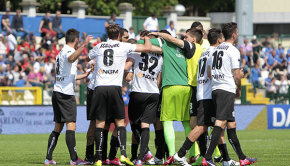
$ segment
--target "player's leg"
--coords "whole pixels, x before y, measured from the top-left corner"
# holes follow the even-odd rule
[[[92,162],[94,162],[94,142],[95,126],[95,120],[91,120],[90,123],[87,133],[86,138],[87,138],[86,149],[86,154],[85,161]]]
[[[118,139],[117,132],[117,128],[115,124],[114,122],[115,127],[112,134],[110,144],[109,161],[110,159],[111,164],[116,165],[121,165],[121,164],[118,158],[116,158],[116,155],[118,150],[120,146]]]
[[[132,139],[131,154],[132,155],[130,160],[132,161],[132,162],[137,160],[138,154],[137,155],[138,151],[138,148],[141,136],[141,131],[142,133],[141,126],[134,123],[135,122],[130,121],[132,133]],[[131,98],[130,99],[131,101]]]
[[[236,122],[234,121],[232,122],[228,122],[227,127],[227,129],[228,139],[236,153],[237,153],[238,157],[239,157],[240,163],[241,166],[245,165],[249,165],[258,161],[257,160],[256,158],[251,158],[246,156],[243,152],[240,145],[239,140],[236,133]]]
[[[95,138],[96,150],[95,161],[96,161],[95,165],[102,165],[102,153],[103,137],[103,130],[105,126],[105,120],[96,120],[95,133]]]
[[[141,126],[141,136],[140,145],[139,154],[138,156],[136,165],[140,165],[141,164],[142,166],[142,162],[144,158],[146,153],[147,153],[149,140],[150,138],[150,124],[146,123],[143,123],[142,121]]]
[[[52,159],[52,155],[55,148],[57,144],[58,138],[60,134],[61,130],[62,131],[64,124],[65,123],[57,123],[56,121],[54,129],[51,133],[48,140],[47,152],[45,163],[44,163],[45,165],[56,164],[56,162]]]
[[[106,121],[103,131],[103,135],[102,150],[102,160],[103,164],[107,164],[106,165],[110,164],[109,160],[107,160],[107,150],[108,134],[110,126],[111,123],[107,121]]]
[[[156,151],[154,161],[155,164],[159,165],[163,165],[163,161],[165,157],[165,146],[167,146],[165,142],[164,135],[163,127],[161,122],[160,119],[160,111],[159,113],[159,118],[157,115],[156,123],[154,124],[155,132],[155,143]]]
[[[74,122],[66,122],[66,143],[70,154],[71,160],[72,162],[76,162],[78,160],[78,156],[75,150],[76,148],[75,131],[76,127],[76,123]]]

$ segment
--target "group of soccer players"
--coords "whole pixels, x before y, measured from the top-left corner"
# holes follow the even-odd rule
[[[183,40],[172,37],[167,31],[153,32],[145,31],[141,33],[141,40],[128,39],[128,31],[116,25],[110,25],[106,28],[108,40],[97,45],[90,51],[88,56],[92,67],[85,74],[77,75],[77,59],[92,38],[88,36],[80,46],[76,48],[80,33],[74,29],[69,29],[66,34],[66,44],[56,58],[56,80],[52,97],[55,127],[49,137],[45,165],[57,164],[51,157],[65,122],[66,126],[66,142],[71,158],[70,165],[119,165],[123,164],[140,166],[144,164],[168,165],[173,164],[188,165],[202,165],[215,166],[212,155],[217,146],[221,153],[223,165],[228,166],[239,165],[243,166],[253,164],[258,159],[245,156],[241,148],[236,132],[236,124],[234,114],[234,98],[240,96],[242,74],[240,70],[240,54],[236,47],[238,36],[238,30],[236,22],[225,24],[222,30],[214,28],[210,29],[207,36],[208,40],[203,39],[204,33],[202,24],[195,21],[187,31]],[[90,73],[87,95],[87,119],[91,121],[87,135],[86,160],[80,159],[76,152],[75,130],[76,126],[76,104],[74,96],[74,87],[76,79],[86,78]],[[125,112],[121,89],[123,80],[132,81],[132,87],[128,109],[128,113],[132,132],[131,161],[126,155],[126,133]],[[175,134],[172,121],[181,121],[184,127],[186,140],[176,154],[175,148]],[[227,127],[228,140],[239,157],[239,162],[230,159],[225,142],[224,133]],[[148,146],[150,135],[150,124],[154,124],[155,130],[155,136],[156,154],[154,158]],[[112,122],[115,126],[110,143],[110,153],[107,157],[107,146],[108,132]],[[213,127],[209,142],[207,130],[209,126]],[[190,149],[190,164],[184,156]],[[115,158],[119,147],[122,156]],[[137,156],[138,145],[140,150]]]

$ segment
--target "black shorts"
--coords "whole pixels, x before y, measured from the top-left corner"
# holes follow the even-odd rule
[[[196,95],[197,91],[197,87],[192,87],[192,96],[190,102],[190,116],[197,116],[197,112],[198,106]]]
[[[212,92],[212,96],[214,104],[216,115],[216,119],[221,120],[226,120],[230,122],[231,122],[235,121],[234,112],[234,108],[235,94],[230,92],[218,89]]]
[[[162,95],[162,90],[159,95],[159,99],[158,106],[156,113],[156,117],[159,118],[160,118],[161,113],[161,109]]]
[[[197,119],[197,125],[201,125],[212,126],[214,125],[215,117],[215,113],[214,104],[212,100],[213,99],[204,99],[206,100],[202,100],[198,101]]]
[[[136,124],[140,124],[142,122],[150,124],[152,124],[156,122],[156,113],[158,108],[159,98],[159,94],[153,93],[145,93],[131,92],[130,95],[130,99],[128,107],[128,113],[130,121],[131,121]]]
[[[121,87],[117,86],[99,86],[94,89],[92,96],[91,104],[89,114],[90,119],[104,121],[114,119],[125,119],[125,112],[124,103],[122,97]]]
[[[76,103],[75,96],[73,95],[68,95],[58,92],[53,91],[52,96],[52,103],[54,114],[54,121],[58,123],[72,122],[76,122]]]
[[[91,105],[92,95],[94,90],[93,90],[89,88],[87,88],[87,97],[86,101],[87,105],[86,107],[87,115],[87,120],[95,120],[90,117],[90,109]]]

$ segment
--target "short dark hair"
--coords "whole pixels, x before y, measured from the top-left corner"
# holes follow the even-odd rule
[[[138,41],[132,38],[127,41],[127,42],[132,44],[136,44],[137,42]]]
[[[115,24],[110,24],[106,29],[107,34],[109,39],[113,39],[111,40],[117,39],[120,33],[120,29],[119,25]]]
[[[140,32],[140,36],[143,37],[149,34],[150,32],[146,30]]]
[[[128,30],[124,28],[120,28],[120,37],[122,37],[126,31],[128,34]]]
[[[166,30],[161,30],[158,32],[165,33],[171,35],[170,32],[169,32]]]
[[[222,33],[220,29],[214,28],[213,28],[209,30],[208,35],[208,40],[210,44],[211,45],[212,45],[216,44],[218,39],[222,37]]]
[[[186,33],[190,33],[188,34],[192,37],[195,37],[196,38],[196,42],[199,43],[200,43],[203,37],[202,31],[198,29],[192,28],[194,29],[190,29],[186,30]]]
[[[68,30],[67,31],[65,37],[66,44],[67,43],[73,43],[77,37],[78,39],[79,37],[79,31],[75,30],[77,29],[72,28]]]
[[[193,22],[191,26],[191,30],[192,28],[196,28],[200,27],[200,30],[204,31],[203,30],[203,24],[202,26],[201,22],[197,21],[195,22]]]
[[[226,40],[230,39],[235,32],[236,32],[237,28],[237,24],[233,22],[231,22],[226,24],[225,24],[222,29],[222,32],[224,36],[225,40]]]

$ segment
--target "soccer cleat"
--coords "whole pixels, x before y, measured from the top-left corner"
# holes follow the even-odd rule
[[[180,165],[185,166],[190,166],[190,164],[188,164],[185,157],[180,158],[177,153],[175,154],[174,155],[174,160],[178,162]]]
[[[189,164],[195,163],[196,160],[194,156],[190,157],[189,163],[191,163]]]
[[[89,165],[92,163],[84,161],[83,160],[79,158],[75,161],[70,160],[72,161],[70,161],[70,165]]]
[[[210,160],[208,161],[204,158],[203,157],[202,164],[204,166],[218,166],[212,161],[214,160]]]
[[[104,160],[106,161],[102,161],[102,164],[105,165],[111,165],[111,163],[109,159]]]
[[[94,165],[95,166],[102,166],[102,162],[103,161],[99,160],[95,162]]]
[[[121,165],[121,163],[118,158],[113,159],[115,160],[110,160],[110,164],[113,165]]]
[[[133,166],[134,164],[130,161],[131,160],[123,155],[120,156],[120,161],[121,163]]]
[[[232,159],[228,161],[223,161],[223,166],[240,166],[240,163],[235,161],[236,160],[232,160]]]
[[[249,165],[253,163],[257,162],[258,159],[257,158],[253,158],[247,157],[243,160],[241,160],[239,161],[241,166],[244,166]]]
[[[214,160],[214,162],[223,162],[223,157],[222,156],[216,157],[215,155]]]
[[[142,166],[142,161],[141,160],[137,160],[135,165],[138,166]]]
[[[145,155],[143,159],[143,162],[145,162],[150,159],[153,158],[153,155],[149,150]]]
[[[44,164],[45,165],[56,165],[55,159],[54,161],[53,159],[51,160],[45,159]]]
[[[152,158],[146,161],[145,164],[146,165],[155,165],[155,162],[153,156]]]
[[[163,165],[171,165],[174,161],[174,157],[173,156],[169,156],[166,161],[165,161]]]
[[[201,156],[199,156],[195,159],[197,160],[193,163],[192,164],[193,166],[198,165],[198,166],[202,165],[202,163],[203,157]]]
[[[93,158],[88,158],[86,157],[84,161],[88,163],[91,163],[89,164],[87,165],[93,165],[95,161]]]
[[[164,159],[160,159],[156,157],[154,157],[154,161],[155,165],[163,165],[164,163]]]

